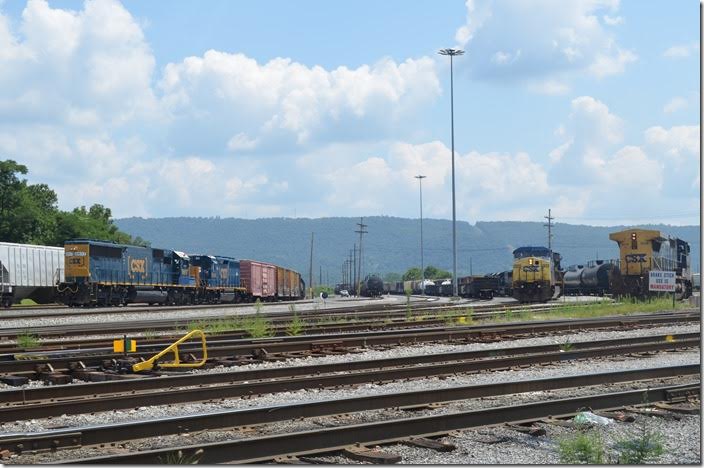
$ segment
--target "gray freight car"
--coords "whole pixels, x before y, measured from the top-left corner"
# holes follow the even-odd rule
[[[64,281],[64,249],[60,247],[42,246],[0,242],[0,303],[5,308],[26,298],[28,298],[40,303],[54,302],[57,284]]]

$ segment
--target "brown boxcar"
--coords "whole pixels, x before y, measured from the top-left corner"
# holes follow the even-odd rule
[[[277,277],[276,266],[271,264],[250,260],[240,260],[240,277],[241,285],[246,288],[247,292],[255,298],[260,298],[263,300],[270,300],[274,298],[277,292],[276,287]]]

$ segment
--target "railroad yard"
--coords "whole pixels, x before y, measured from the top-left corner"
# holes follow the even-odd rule
[[[260,304],[101,308],[32,307],[3,311],[0,349],[0,456],[5,464],[64,463],[329,463],[400,463],[419,464],[560,463],[559,444],[587,430],[598,437],[614,461],[620,441],[657,430],[664,449],[652,462],[700,464],[700,311],[681,301],[675,310],[643,303],[624,313],[618,305],[598,297],[574,296],[547,303],[521,304],[507,297],[484,301],[385,295],[375,299],[341,298]],[[136,373],[131,366],[146,362],[184,335],[205,331],[207,355],[205,365],[194,368],[169,368],[174,354],[165,354],[151,370]],[[178,345],[180,362],[193,365],[201,360],[203,347],[198,335]],[[135,351],[115,352],[112,341],[126,337],[137,342]],[[575,418],[581,413],[596,419],[590,424],[579,424]]]

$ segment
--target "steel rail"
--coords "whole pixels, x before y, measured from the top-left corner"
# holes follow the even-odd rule
[[[556,344],[528,346],[426,354],[401,357],[298,366],[241,370],[213,373],[189,373],[181,375],[166,375],[158,377],[146,376],[140,379],[117,380],[60,386],[48,386],[0,391],[0,400],[6,406],[19,402],[24,404],[41,400],[55,400],[87,396],[92,396],[198,385],[207,385],[267,379],[313,375],[424,364],[499,357],[517,355],[527,355],[565,351],[564,345]],[[615,351],[625,346],[671,342],[696,346],[701,336],[700,332],[680,334],[654,335],[639,337],[569,343],[569,352],[597,348],[609,348],[616,347]]]
[[[202,464],[229,463],[243,464],[268,461],[282,455],[297,455],[335,451],[353,444],[387,444],[413,436],[431,437],[446,434],[451,431],[514,422],[536,421],[551,416],[560,418],[573,415],[582,407],[589,407],[593,410],[610,410],[642,404],[644,400],[651,402],[668,401],[673,395],[700,390],[698,384],[667,386],[562,399],[429,416],[413,417],[339,427],[304,431],[229,441],[190,445],[65,461],[59,463],[104,464],[155,464],[192,457]],[[274,407],[270,413],[275,413],[278,408]]]
[[[639,344],[607,348],[595,348],[565,352],[561,351],[528,355],[446,362],[408,367],[391,367],[338,374],[306,375],[255,381],[243,380],[210,386],[201,385],[188,388],[174,388],[140,392],[130,391],[120,394],[105,394],[98,396],[71,397],[55,402],[28,402],[0,407],[0,422],[5,422],[70,414],[75,414],[158,405],[214,400],[271,393],[287,392],[313,388],[330,388],[374,382],[387,382],[403,379],[423,378],[433,376],[476,372],[484,370],[496,370],[514,367],[599,357],[620,354],[679,349],[699,345],[699,339],[680,341]]]
[[[568,319],[534,322],[519,322],[498,324],[419,329],[404,333],[397,330],[384,330],[347,334],[314,335],[238,340],[218,343],[217,347],[209,348],[209,356],[216,357],[251,356],[261,350],[271,353],[306,351],[323,348],[347,348],[443,341],[482,339],[488,336],[514,337],[526,334],[645,325],[700,321],[700,314],[676,313],[593,318],[589,319]],[[37,357],[45,355],[44,359],[9,361],[0,361],[0,373],[18,374],[25,373],[33,374],[40,368],[49,364],[56,370],[71,370],[80,360],[86,367],[97,366],[114,359],[123,359],[122,355],[113,353],[105,354],[95,354],[89,350],[80,350],[80,352],[66,353],[52,358],[50,353],[40,353]],[[154,353],[146,352],[130,353],[133,358],[149,358]],[[194,347],[183,346],[181,354],[199,351]]]
[[[513,381],[503,383],[448,387],[450,388],[383,394],[368,396],[223,411],[192,415],[73,428],[30,433],[13,433],[0,435],[0,450],[9,450],[13,452],[33,452],[112,443],[158,436],[199,431],[209,429],[217,429],[255,425],[302,418],[309,418],[364,411],[456,401],[475,398],[608,384],[693,375],[699,373],[698,365],[690,365],[623,371],[564,377]]]

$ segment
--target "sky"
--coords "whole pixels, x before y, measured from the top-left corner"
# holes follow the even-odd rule
[[[427,176],[422,183],[424,217],[452,219],[450,127],[450,61],[436,51],[454,46],[467,52],[453,61],[457,220],[470,222],[500,220],[542,221],[549,208],[558,222],[599,225],[662,223],[700,224],[700,50],[699,3],[691,0],[478,0],[433,2],[414,0],[332,2],[328,0],[192,1],[90,0],[86,1],[0,0],[0,159],[13,159],[28,166],[31,183],[46,183],[57,192],[62,210],[97,203],[110,207],[115,217],[219,216],[236,217],[419,216],[419,174]]]

